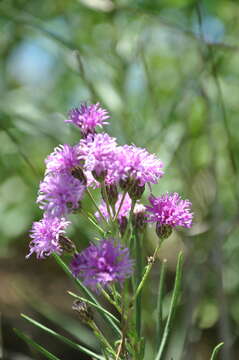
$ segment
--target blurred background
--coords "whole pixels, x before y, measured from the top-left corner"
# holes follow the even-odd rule
[[[88,328],[81,324],[71,309],[72,299],[66,292],[75,288],[52,259],[37,261],[34,256],[26,261],[31,223],[42,216],[35,202],[39,182],[44,175],[44,158],[60,143],[73,144],[80,140],[78,130],[63,122],[69,110],[84,101],[99,102],[110,111],[112,118],[106,131],[117,137],[120,144],[133,143],[157,154],[165,164],[165,175],[154,189],[156,195],[169,191],[177,191],[192,201],[196,222],[190,231],[176,233],[166,242],[160,256],[168,259],[167,287],[164,299],[164,309],[166,315],[172,288],[178,251],[182,248],[186,255],[184,270],[184,289],[176,316],[177,320],[165,356],[165,360],[206,360],[216,344],[224,340],[225,345],[218,358],[224,360],[239,359],[239,271],[238,210],[239,188],[238,184],[239,148],[238,114],[239,110],[239,2],[230,0],[195,1],[191,0],[117,0],[7,0],[0,2],[0,247],[0,309],[1,313],[0,358],[18,360],[43,359],[41,355],[34,352],[14,334],[13,328],[19,328],[61,359],[89,359],[22,319],[20,313],[31,315],[53,329],[95,349],[99,347]],[[151,295],[144,298],[144,333],[147,339],[146,360],[153,359],[155,303],[159,274],[159,264],[154,266],[148,289]],[[94,234],[94,229],[80,216],[74,217],[70,235],[83,247]],[[151,227],[144,242],[145,255],[151,255],[156,239]]]

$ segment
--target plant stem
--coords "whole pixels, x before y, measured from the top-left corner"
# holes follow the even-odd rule
[[[167,261],[165,258],[162,262],[160,274],[159,287],[158,292],[157,311],[157,320],[156,337],[156,341],[157,351],[160,345],[162,336],[162,328],[163,324],[162,317],[162,308],[163,296],[164,284],[166,269],[166,265]]]
[[[157,354],[155,360],[161,360],[162,358],[163,352],[165,348],[166,344],[172,324],[176,308],[176,307],[180,292],[181,281],[182,275],[183,255],[182,252],[180,252],[178,258],[178,260],[176,270],[176,274],[173,292],[172,298],[171,300],[169,312],[166,324],[164,330],[161,343]]]
[[[90,189],[86,189],[86,192],[90,198],[96,209],[99,213],[103,221],[108,225],[108,224],[107,220],[106,220],[97,204],[90,191],[88,190]]]
[[[218,344],[214,349],[210,358],[210,360],[215,360],[217,355],[219,351],[222,347],[224,344],[223,342],[222,342]]]

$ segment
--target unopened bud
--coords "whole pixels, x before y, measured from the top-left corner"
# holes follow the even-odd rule
[[[131,185],[131,181],[130,178],[128,178],[124,180],[121,179],[119,183],[121,189],[124,190],[128,190]]]
[[[123,236],[126,230],[128,224],[128,220],[127,217],[123,216],[120,218],[120,222],[118,219],[119,225],[119,229],[122,236]]]
[[[113,206],[115,205],[118,199],[118,193],[117,186],[113,184],[111,185],[106,186],[106,190],[108,199],[110,205]],[[102,198],[106,203],[107,199],[105,199],[105,195],[103,189],[101,189]]]
[[[88,323],[92,321],[93,319],[93,314],[92,310],[89,305],[85,302],[77,299],[73,302],[72,309],[78,313],[81,321],[84,323]]]
[[[58,241],[61,248],[65,251],[70,253],[75,252],[76,249],[75,245],[72,240],[67,237],[66,237],[62,235],[60,235]]]
[[[92,174],[97,181],[102,182],[104,181],[107,174],[107,171],[102,171],[99,173],[98,173],[94,170],[93,169]]]
[[[144,205],[136,203],[135,207],[132,220],[133,225],[136,229],[140,231],[144,231],[146,227],[146,217],[145,210],[146,210]]]
[[[71,172],[72,176],[81,181],[82,184],[85,185],[87,184],[87,179],[81,167],[79,166],[75,166],[77,167],[72,168]]]
[[[162,225],[158,222],[157,221],[156,228],[156,232],[159,238],[162,239],[166,239],[171,235],[172,231],[172,227],[169,225]]]
[[[129,195],[133,201],[134,199],[135,201],[140,199],[141,198],[143,194],[145,189],[145,185],[141,186],[137,183],[139,182],[135,182],[129,189],[128,191]]]

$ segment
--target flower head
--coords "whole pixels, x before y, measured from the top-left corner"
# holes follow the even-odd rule
[[[28,258],[30,256],[35,252],[37,258],[44,258],[48,256],[53,253],[61,254],[62,249],[59,243],[59,237],[65,233],[65,228],[71,223],[63,218],[49,217],[45,215],[40,221],[33,223],[30,236],[32,240],[30,243],[30,249],[29,253],[26,257]]]
[[[149,200],[152,206],[146,206],[148,214],[148,222],[156,222],[159,226],[168,225],[171,227],[181,226],[189,229],[192,225],[192,221],[193,215],[190,211],[191,203],[187,200],[182,200],[179,194],[175,192],[171,194],[167,193],[160,197],[149,196]]]
[[[80,107],[72,109],[69,113],[69,119],[65,120],[65,122],[69,122],[72,123],[81,129],[81,134],[85,137],[90,133],[94,134],[97,126],[102,127],[102,125],[107,124],[109,123],[104,120],[108,120],[110,116],[109,116],[107,111],[101,107],[99,103],[88,105],[84,104],[83,103]]]
[[[97,290],[98,285],[105,287],[115,282],[121,283],[132,274],[133,263],[129,256],[129,252],[128,248],[125,248],[113,239],[102,239],[97,245],[91,244],[90,246],[80,253],[75,255],[70,265],[71,270],[74,276],[78,277],[82,277],[85,284],[94,290]]]
[[[67,144],[63,144],[65,145],[60,145],[54,149],[54,152],[53,152],[47,157],[45,161],[46,165],[46,175],[50,172],[64,172],[68,171],[70,172],[75,167],[80,165],[80,162],[78,158],[78,148],[75,146],[71,146]]]
[[[79,202],[82,198],[85,190],[85,186],[77,179],[67,173],[52,173],[48,174],[40,184],[39,194],[36,202],[40,204],[40,208],[46,211],[49,215],[59,217],[63,216],[71,212],[79,207]]]
[[[112,167],[115,160],[116,146],[116,139],[111,137],[105,133],[98,133],[93,138],[90,134],[86,139],[82,139],[79,144],[79,153],[82,154],[78,157],[82,160],[84,160],[84,169],[87,171],[91,171],[97,179],[105,178],[107,174],[111,172]]]
[[[126,145],[117,148],[117,160],[115,163],[115,172],[117,172],[118,178],[119,180],[128,182],[132,182],[142,187],[147,183],[157,183],[158,179],[164,174],[162,170],[163,164],[154,154],[150,154],[146,149],[136,147],[135,145]]]

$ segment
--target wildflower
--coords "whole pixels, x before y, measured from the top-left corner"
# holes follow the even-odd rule
[[[106,287],[112,283],[117,282],[121,283],[132,274],[133,263],[129,256],[129,252],[128,248],[124,248],[120,243],[113,239],[102,239],[97,245],[91,244],[90,246],[80,253],[75,255],[70,265],[71,270],[74,276],[83,278],[85,285],[96,291],[98,286]]]
[[[59,217],[63,216],[71,212],[79,207],[79,202],[82,198],[85,190],[85,186],[77,179],[67,173],[53,173],[47,175],[44,180],[40,183],[39,194],[36,202],[40,204],[40,208],[47,212],[49,215]]]
[[[80,128],[83,137],[86,137],[89,133],[94,134],[97,126],[100,127],[105,124],[109,124],[105,120],[109,119],[110,117],[105,109],[101,108],[100,103],[88,105],[84,104],[80,105],[80,107],[72,109],[69,113],[69,119],[65,120],[65,122],[73,123],[75,125]]]
[[[49,217],[46,215],[39,221],[33,223],[30,237],[33,239],[30,243],[30,253],[25,257],[29,257],[35,252],[37,258],[41,259],[46,257],[53,253],[61,254],[63,250],[60,244],[60,238],[65,232],[65,230],[70,223],[63,218]]]
[[[179,194],[175,192],[171,194],[167,193],[160,197],[149,196],[149,200],[152,206],[146,206],[148,222],[157,222],[157,232],[162,233],[163,228],[165,232],[169,233],[171,228],[178,226],[189,228],[192,226],[192,221],[193,215],[190,211],[191,203],[187,200],[182,200]],[[163,226],[162,230],[159,228]]]
[[[70,173],[72,169],[80,165],[80,162],[78,158],[78,148],[75,146],[71,146],[67,144],[63,144],[65,145],[60,145],[54,149],[54,151],[47,157],[45,161],[46,165],[46,174],[50,173],[51,172],[68,172]]]
[[[122,186],[126,183],[126,187],[130,188],[132,185],[142,187],[147,183],[157,183],[158,179],[164,174],[162,170],[163,164],[154,154],[150,154],[146,149],[136,147],[135,145],[126,145],[117,148],[117,160],[115,164],[117,174]],[[140,196],[143,194],[141,192]]]
[[[91,134],[86,139],[82,139],[79,144],[79,153],[82,154],[78,157],[82,160],[84,160],[84,169],[87,171],[91,171],[94,176],[96,180],[100,181],[104,180],[107,174],[111,171],[113,164],[115,160],[116,146],[116,139],[111,137],[105,133],[99,133],[101,134],[96,134],[93,138]]]

